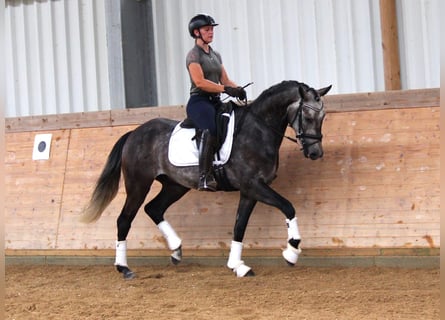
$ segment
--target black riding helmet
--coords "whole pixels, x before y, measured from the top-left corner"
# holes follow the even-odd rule
[[[190,35],[194,38],[198,38],[194,35],[194,30],[200,28],[204,26],[216,26],[218,25],[212,17],[206,14],[197,14],[190,20],[189,25],[189,31]]]

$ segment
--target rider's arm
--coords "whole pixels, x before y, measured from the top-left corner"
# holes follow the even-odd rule
[[[204,74],[201,65],[198,63],[190,63],[188,67],[190,76],[194,84],[200,89],[206,92],[213,93],[223,93],[224,91],[224,84],[218,84],[212,81],[208,80],[204,78]]]

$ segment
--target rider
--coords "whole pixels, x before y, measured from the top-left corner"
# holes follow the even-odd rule
[[[195,40],[195,45],[188,53],[186,59],[186,65],[191,81],[190,98],[187,104],[186,112],[188,117],[201,132],[199,147],[199,181],[198,190],[203,191],[215,191],[217,186],[212,171],[212,167],[216,138],[216,126],[215,119],[216,111],[221,103],[220,94],[224,93],[242,100],[246,99],[246,93],[244,89],[230,80],[222,63],[221,55],[217,52],[213,50],[209,44],[213,41],[214,27],[218,25],[212,17],[206,14],[197,14],[190,20],[188,28],[190,34]]]

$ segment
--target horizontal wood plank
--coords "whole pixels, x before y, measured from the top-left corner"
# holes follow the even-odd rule
[[[277,178],[271,185],[294,204],[303,238],[302,247],[306,250],[328,250],[352,254],[357,249],[375,253],[397,247],[412,253],[416,250],[436,250],[440,245],[440,148],[439,107],[426,106],[421,107],[330,113],[323,127],[325,156],[322,160],[312,161],[304,158],[295,143],[284,140],[280,152],[280,164]],[[53,135],[50,161],[31,161],[34,131],[15,131],[21,125],[6,131],[5,172],[6,197],[5,210],[5,248],[11,254],[46,252],[72,253],[81,250],[85,252],[113,252],[116,235],[116,221],[125,200],[125,191],[123,186],[97,223],[86,225],[78,221],[81,212],[88,200],[108,154],[116,141],[122,134],[135,128],[142,119],[162,116],[180,118],[184,113],[183,107],[175,108],[115,112],[98,114],[96,120],[83,114],[74,121],[66,119],[71,129],[54,129],[57,117],[47,122],[48,126],[39,125]],[[183,239],[183,249],[201,253],[210,250],[227,253],[232,236],[239,195],[235,193],[203,193],[192,191],[169,209],[166,217]],[[246,233],[245,250],[275,250],[284,247],[287,234],[284,217],[277,209],[258,203]],[[165,242],[157,228],[141,208],[132,226],[127,243],[132,253],[157,254],[167,252]],[[147,201],[153,198],[161,187],[155,183],[147,197]],[[114,120],[104,127],[101,122],[108,117]],[[353,101],[343,97],[342,107]],[[85,128],[81,124],[82,120],[91,121]],[[370,101],[364,103],[369,108]]]
[[[150,119],[160,117],[164,117],[179,120],[185,119],[185,105],[179,105],[175,106],[165,106],[138,108],[93,112],[87,112],[57,115],[35,116],[8,118],[5,119],[5,132],[42,131],[63,129],[86,128],[104,127],[124,125],[139,125]],[[438,107],[440,98],[439,88],[432,88],[432,89],[398,90],[379,92],[329,95],[325,96],[325,105],[328,113],[339,113],[357,111],[373,111],[385,109],[399,109],[433,107]]]

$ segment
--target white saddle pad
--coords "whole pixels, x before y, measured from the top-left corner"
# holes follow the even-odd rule
[[[197,166],[199,160],[198,158],[199,154],[196,142],[197,141],[193,139],[196,133],[196,129],[180,128],[181,123],[180,123],[174,128],[169,142],[168,155],[169,161],[176,166]],[[222,115],[230,118],[228,125],[227,134],[226,138],[219,152],[219,160],[216,153],[215,156],[214,164],[222,165],[226,163],[230,157],[232,146],[235,120],[234,111],[230,115],[227,113]]]

